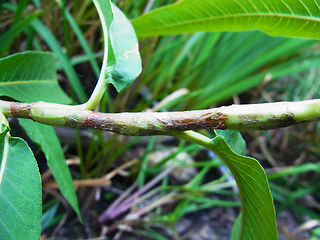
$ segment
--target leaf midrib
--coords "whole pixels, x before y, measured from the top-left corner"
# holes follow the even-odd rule
[[[208,21],[225,19],[232,18],[239,18],[260,17],[276,17],[286,19],[284,18],[291,19],[295,19],[312,22],[319,23],[320,23],[320,17],[306,16],[302,16],[292,15],[277,13],[243,13],[239,14],[234,14],[204,18],[191,20],[176,24],[171,24],[163,27],[153,28],[152,31],[155,31],[161,29],[167,29],[173,27],[177,27],[190,24],[201,23]],[[133,24],[134,26],[134,21]]]
[[[0,187],[2,182],[4,176],[5,168],[6,170],[6,165],[8,157],[9,149],[9,133],[6,133],[5,137],[4,135],[3,153],[0,167]]]
[[[29,83],[27,84],[34,83],[53,83],[56,81],[54,80],[23,80],[25,81],[20,81],[4,82],[0,82],[0,86],[9,85],[15,85],[24,84]]]

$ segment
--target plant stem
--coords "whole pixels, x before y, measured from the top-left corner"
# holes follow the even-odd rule
[[[10,132],[8,131],[3,130],[3,124],[5,128],[9,126],[9,124],[7,120],[3,114],[1,112],[0,114],[0,122],[1,134],[5,134],[3,138],[4,138],[2,146],[0,146],[4,149],[1,149],[2,153],[0,164],[0,187],[4,174],[4,172],[6,168],[6,164],[8,157],[9,148],[9,144]]]
[[[97,83],[92,94],[87,102],[81,105],[78,105],[78,108],[84,110],[92,110],[98,105],[104,94],[107,88],[108,80],[107,76],[105,74],[107,66],[108,56],[108,44],[109,38],[108,33],[107,24],[102,24],[103,33],[104,37],[104,52],[103,56],[104,56],[99,78]],[[95,5],[102,23],[105,23],[106,21],[105,17],[101,10],[98,3],[95,2],[97,1],[93,1]]]
[[[127,135],[134,135],[138,136],[147,135],[172,135],[178,132],[189,130],[210,129],[262,130],[273,129],[289,126],[304,122],[316,121],[320,119],[320,99],[295,102],[286,102],[259,104],[241,105],[234,105],[223,107],[203,110],[172,112],[151,112],[129,113],[102,113],[79,109],[79,107],[42,102],[27,103],[23,103],[0,101],[0,111],[7,117],[24,118],[28,118],[44,124],[58,126],[68,126],[84,128],[93,128],[117,133]]]
[[[172,134],[172,136],[191,142],[195,143],[204,147],[212,151],[216,154],[219,155],[217,154],[217,150],[215,147],[211,142],[211,139],[207,137],[202,134],[192,131],[186,131],[182,132],[179,132]]]

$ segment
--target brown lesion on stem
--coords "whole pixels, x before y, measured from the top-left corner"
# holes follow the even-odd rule
[[[193,129],[191,130],[204,129],[217,129],[222,128],[224,127],[224,123],[227,119],[228,117],[222,113],[221,112],[217,112],[212,109],[213,110],[202,110],[196,111],[180,112],[176,112],[170,113],[171,117],[171,120],[175,123],[173,127],[175,131],[176,130],[190,130],[191,127]]]
[[[202,129],[225,129],[224,123],[227,119],[227,116],[220,112],[209,110],[198,110],[200,111],[165,112],[159,112],[155,113],[151,112],[137,113],[118,113],[114,114],[91,112],[86,116],[80,127],[99,129],[127,135],[159,135],[168,134],[173,131],[197,130]]]
[[[106,131],[109,131],[117,133],[121,133],[121,129],[119,125],[120,123],[115,122],[116,119],[112,116],[114,114],[107,113],[93,112],[89,112],[86,116],[83,122],[81,123],[80,127],[87,128],[91,128],[98,129]]]
[[[273,129],[293,125],[301,122],[314,121],[320,119],[320,100],[312,100],[292,103],[287,102],[253,105],[235,105],[224,107],[202,110],[171,112],[151,112],[129,113],[102,113],[85,110],[76,106],[71,106],[41,102],[27,103],[8,102],[0,100],[0,110],[6,117],[27,118],[49,125],[60,126],[67,126],[98,129],[126,135],[172,135],[180,131],[206,129],[223,129],[250,130]]]
[[[12,117],[19,118],[32,118],[31,113],[32,103],[26,103],[10,102],[10,112],[12,116]]]
[[[260,124],[260,129],[263,130],[267,130],[277,128],[282,128],[294,125],[296,124],[296,120],[293,118],[295,117],[294,114],[290,113],[283,113],[280,118],[278,117],[271,118],[264,123]]]

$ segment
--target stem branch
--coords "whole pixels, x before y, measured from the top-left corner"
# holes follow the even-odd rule
[[[87,102],[81,105],[78,105],[78,108],[84,110],[92,110],[98,105],[104,94],[107,88],[108,79],[105,75],[106,70],[107,66],[108,56],[108,43],[109,39],[108,32],[107,24],[102,24],[103,33],[104,39],[104,56],[102,65],[99,78],[97,83],[92,94]],[[103,13],[99,5],[96,1],[93,1],[95,5],[99,15],[99,17],[102,23],[106,23],[105,15]]]
[[[68,126],[84,128],[93,128],[117,133],[127,135],[174,135],[174,133],[188,130],[211,129],[261,130],[272,129],[290,126],[303,122],[315,121],[320,119],[320,99],[295,102],[286,102],[244,105],[234,105],[203,110],[172,112],[109,113],[101,113],[81,109],[79,106],[72,106],[42,102],[27,103],[23,103],[0,101],[0,111],[7,117],[24,118],[28,118],[44,124],[58,126]]]

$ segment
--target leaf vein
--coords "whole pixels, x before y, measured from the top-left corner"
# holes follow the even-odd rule
[[[14,205],[12,204],[11,203],[8,198],[7,198],[5,194],[2,194],[2,196],[8,204],[20,217],[19,219],[27,226],[27,223],[23,217]]]
[[[281,1],[286,8],[290,11],[291,15],[295,15],[294,14],[290,6],[283,0],[281,0]]]
[[[318,0],[314,0],[314,1],[320,11],[320,7],[317,1]]]
[[[10,235],[10,237],[11,235],[13,240],[15,237],[10,228],[11,227],[8,228],[2,220],[0,217],[0,222],[3,227],[4,225],[4,227]]]
[[[312,13],[310,12],[308,8],[302,0],[299,0],[299,1],[301,4],[306,10],[308,12],[309,16],[313,17]]]
[[[152,29],[152,31],[156,31],[158,30],[176,27],[186,25],[191,25],[197,23],[201,24],[200,23],[204,22],[213,21],[229,18],[247,18],[249,14],[235,14],[231,15],[228,15],[226,18],[225,16],[213,17],[199,19],[195,19],[183,22],[184,23],[171,24],[170,26],[160,27],[156,27]],[[319,23],[320,23],[320,19],[308,18],[310,17],[302,16],[298,16],[279,14],[275,13],[271,14],[251,13],[250,16],[255,16],[260,15],[258,16],[267,18],[272,17],[279,17],[281,20],[286,19],[295,19],[312,22]]]
[[[14,81],[0,82],[0,86],[13,85],[26,84],[35,83],[39,83],[43,84],[48,83],[53,83],[56,81],[54,80],[26,80],[24,81]]]

